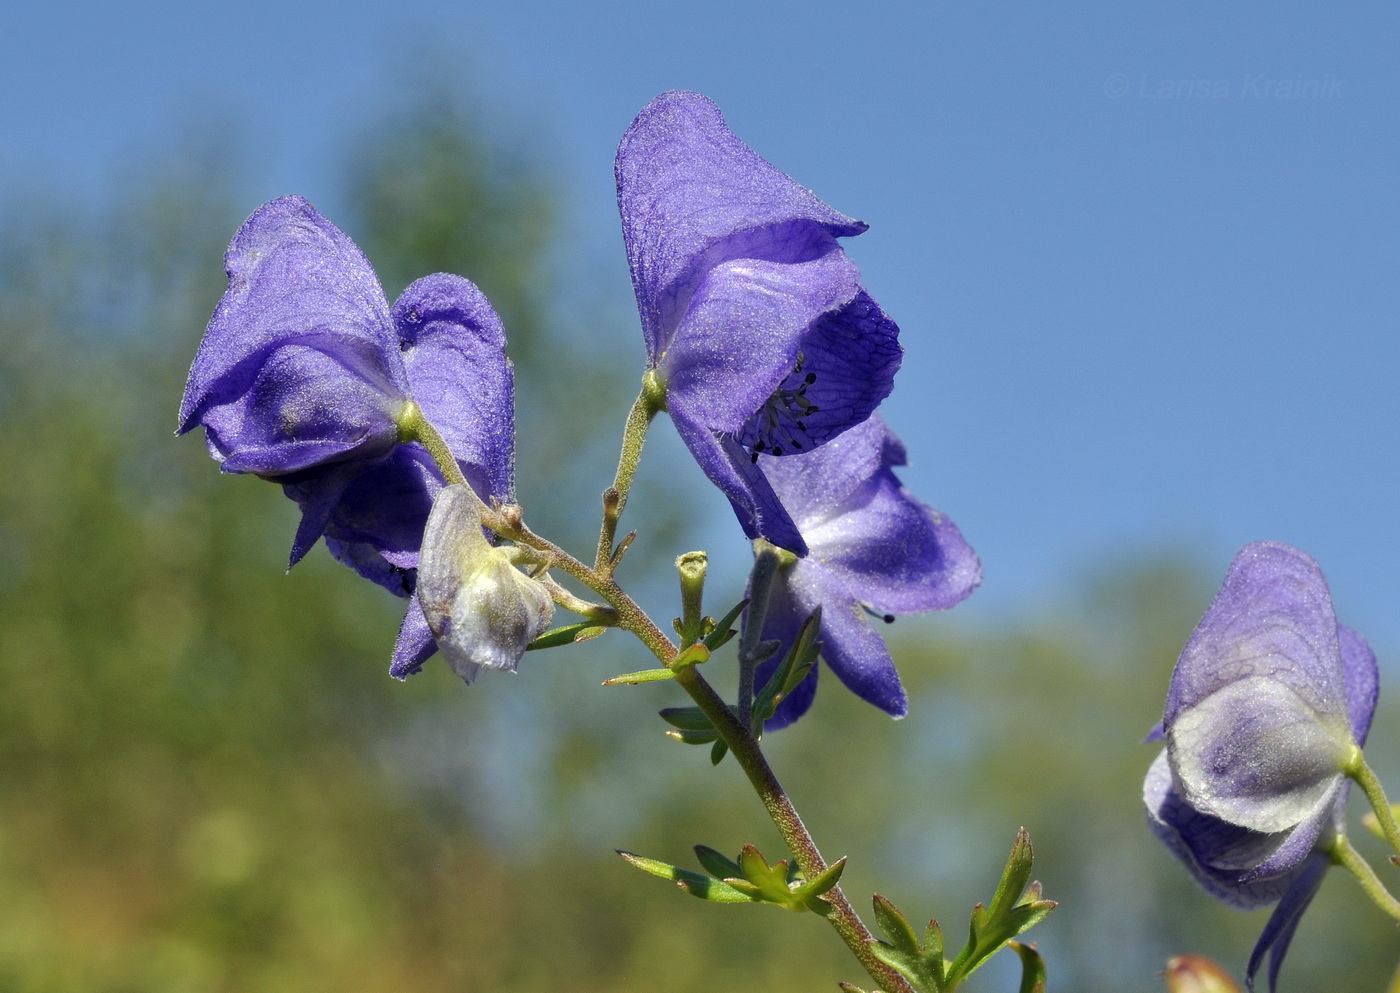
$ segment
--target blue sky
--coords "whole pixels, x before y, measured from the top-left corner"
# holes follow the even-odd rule
[[[871,222],[870,232],[847,245],[871,292],[902,325],[907,360],[885,411],[912,453],[906,483],[958,522],[985,560],[986,585],[962,611],[983,618],[1050,604],[1097,563],[1148,550],[1190,547],[1220,576],[1239,545],[1262,537],[1297,544],[1323,563],[1343,619],[1384,648],[1400,644],[1400,477],[1394,433],[1400,422],[1400,188],[1396,138],[1400,115],[1400,9],[1379,2],[1334,8],[1297,4],[866,5],[858,17],[849,4],[466,3],[423,0],[215,4],[57,2],[0,11],[0,181],[101,201],[116,177],[165,150],[187,126],[232,123],[245,166],[247,208],[283,192],[302,192],[333,216],[345,201],[338,166],[371,108],[393,105],[392,86],[427,48],[448,54],[498,116],[541,138],[576,202],[567,251],[621,300],[628,290],[610,177],[614,144],[632,117],[657,91],[690,87],[714,97],[741,138],[840,210]]]

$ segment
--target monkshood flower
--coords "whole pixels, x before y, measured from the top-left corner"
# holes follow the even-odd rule
[[[459,484],[439,489],[424,533],[418,573],[417,595],[426,621],[439,648],[455,672],[468,684],[485,668],[514,671],[528,644],[547,629],[553,614],[553,601],[546,588],[514,567],[507,549],[492,545],[484,536],[475,497]]]
[[[1366,738],[1377,701],[1377,663],[1365,639],[1337,623],[1328,587],[1318,565],[1306,554],[1282,543],[1248,544],[1236,557],[1217,596],[1184,649],[1173,674],[1162,725],[1154,735],[1167,743],[1147,775],[1143,795],[1153,830],[1209,893],[1236,907],[1247,909],[1278,902],[1248,963],[1249,988],[1267,953],[1271,991],[1299,920],[1316,893],[1331,859],[1330,848],[1344,831],[1344,807],[1349,783],[1345,773]]]
[[[760,453],[784,456],[811,450],[865,419],[889,393],[901,356],[897,327],[862,288],[856,266],[848,260],[835,239],[861,234],[868,226],[835,211],[755,153],[728,129],[716,105],[698,93],[670,92],[657,97],[637,116],[619,144],[615,169],[624,238],[652,373],[665,385],[666,406],[678,431],[704,472],[729,498],[746,533],[803,555],[802,535],[754,463]]]
[[[418,412],[437,428],[470,484],[483,498],[509,502],[513,496],[513,382],[500,321],[478,288],[461,277],[438,273],[412,283],[391,309],[373,269],[353,241],[302,198],[288,195],[259,207],[235,235],[225,259],[229,282],[193,362],[180,411],[179,434],[202,424],[210,452],[226,472],[251,473],[280,484],[303,510],[289,562],[298,562],[322,535],[335,558],[400,596],[413,596],[420,544],[434,496],[444,483],[431,457],[419,443],[403,443],[404,432]],[[394,675],[415,671],[433,651],[433,639],[415,601],[410,607],[395,653]]]
[[[771,675],[807,617],[821,605],[821,659],[851,691],[897,718],[907,713],[907,699],[889,652],[872,620],[889,621],[896,615],[951,608],[966,598],[981,583],[981,562],[950,519],[916,500],[902,485],[891,468],[906,464],[905,448],[876,413],[866,421],[807,454],[780,458],[762,455],[757,463],[794,519],[810,550],[806,558],[790,557],[776,572],[761,637],[780,641],[782,649],[758,669],[759,686]],[[818,671],[817,666],[779,705],[767,728],[783,728],[806,712],[815,695]]]

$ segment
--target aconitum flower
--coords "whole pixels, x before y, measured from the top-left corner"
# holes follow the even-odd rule
[[[1250,959],[1246,977],[1250,988],[1266,954],[1270,957],[1269,984],[1272,990],[1298,921],[1320,886],[1335,838],[1343,832],[1348,767],[1367,735],[1377,700],[1377,667],[1374,655],[1362,637],[1337,623],[1328,587],[1318,566],[1308,555],[1284,544],[1263,542],[1247,545],[1236,557],[1217,596],[1184,649],[1174,671],[1160,732],[1167,746],[1148,771],[1143,796],[1154,831],[1209,893],[1234,906],[1246,909],[1278,902]]]
[[[507,502],[513,498],[513,383],[500,321],[478,288],[461,277],[437,273],[409,285],[391,310],[374,271],[353,241],[301,197],[287,196],[259,207],[236,234],[225,257],[230,285],[215,311],[190,371],[180,411],[179,433],[202,424],[210,452],[228,472],[251,473],[280,484],[303,510],[289,559],[294,566],[323,535],[334,557],[400,596],[412,597],[421,536],[442,477],[429,454],[418,443],[400,443],[400,423],[414,402],[443,437],[468,481],[483,498]],[[413,671],[433,652],[433,641],[415,601],[410,607],[395,655],[395,675]]]
[[[762,637],[779,641],[783,648],[758,671],[759,686],[772,673],[808,615],[821,606],[821,659],[857,695],[897,718],[906,715],[907,699],[887,647],[872,621],[892,621],[895,615],[951,608],[966,598],[981,582],[981,563],[950,518],[916,500],[897,479],[892,468],[906,464],[905,448],[877,414],[810,453],[788,457],[761,456],[757,464],[793,517],[810,550],[806,558],[791,557],[779,569],[773,581]],[[818,672],[817,666],[779,705],[767,728],[785,727],[808,710],[815,694]]]
[[[848,260],[835,239],[863,233],[868,225],[840,214],[756,154],[728,129],[716,105],[698,93],[670,92],[657,97],[638,116],[619,143],[615,169],[624,238],[651,369],[665,386],[667,408],[677,429],[704,472],[728,496],[746,533],[801,554],[806,552],[800,533],[754,462],[761,453],[784,456],[813,449],[867,418],[890,391],[901,357],[897,328],[860,285],[858,268]]]

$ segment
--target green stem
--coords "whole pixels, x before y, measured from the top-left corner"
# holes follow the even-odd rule
[[[428,451],[446,481],[450,484],[462,485],[471,490],[459,466],[442,436],[426,417],[416,402],[408,401],[398,419],[400,441],[417,441]]]
[[[1400,827],[1397,823],[1394,812],[1378,779],[1365,761],[1362,751],[1357,746],[1344,772],[1357,783],[1373,807],[1383,834],[1397,854],[1400,854]]]
[[[827,864],[749,730],[692,665],[677,668],[675,678],[712,722],[747,776],[806,878],[811,879],[827,869]],[[824,895],[834,909],[829,921],[872,978],[888,993],[917,993],[905,978],[875,957],[869,949],[874,938],[838,886]]]
[[[755,670],[758,663],[759,649],[773,579],[782,561],[782,551],[761,538],[754,541],[755,560],[750,578],[745,622],[738,650],[738,681],[737,708],[739,719],[745,727],[752,728],[755,684]]]
[[[1359,856],[1345,836],[1339,834],[1331,844],[1330,852],[1333,862],[1347,869],[1358,881],[1366,893],[1380,909],[1396,920],[1400,922],[1400,903],[1384,886],[1369,863]]]
[[[627,417],[618,466],[612,486],[605,491],[603,499],[604,510],[594,569],[601,574],[612,572],[614,541],[618,524],[623,511],[640,462],[641,454],[649,424],[656,414],[665,408],[665,389],[653,369],[648,371],[643,378],[642,388]]]

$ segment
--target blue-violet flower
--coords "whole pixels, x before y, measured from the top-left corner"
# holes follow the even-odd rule
[[[763,455],[757,463],[797,525],[810,550],[806,558],[789,558],[775,574],[761,636],[781,642],[781,650],[758,668],[759,686],[771,675],[807,617],[821,605],[821,658],[851,691],[895,717],[906,715],[907,698],[886,645],[871,620],[893,620],[894,615],[952,608],[981,584],[981,564],[951,519],[916,500],[897,479],[892,468],[906,464],[905,448],[878,414],[809,453],[779,458]],[[766,726],[770,729],[784,727],[808,711],[816,691],[817,667],[782,701]]]
[[[378,279],[356,244],[301,197],[289,196],[266,203],[247,220],[232,240],[225,259],[229,282],[192,364],[180,410],[179,433],[202,424],[210,452],[226,472],[251,473],[279,483],[303,510],[289,559],[294,566],[323,535],[334,557],[400,596],[413,597],[420,544],[434,495],[444,480],[422,445],[401,443],[400,429],[411,403],[438,429],[471,485],[483,498],[507,502],[513,498],[513,381],[500,320],[478,289],[462,277],[436,273],[412,283],[390,309]],[[393,673],[400,677],[418,668],[435,647],[416,601],[410,604],[395,652]]]
[[[901,357],[897,328],[860,285],[858,268],[848,260],[835,239],[862,233],[868,226],[835,211],[755,153],[729,130],[715,104],[697,93],[669,92],[657,97],[637,116],[618,146],[615,170],[624,238],[651,370],[665,385],[667,408],[677,429],[704,472],[730,500],[746,533],[803,555],[807,549],[793,522],[754,463],[760,453],[785,456],[814,448],[866,419],[890,391]]]
[[[1367,735],[1377,701],[1377,664],[1373,652],[1358,634],[1337,623],[1328,587],[1318,565],[1303,552],[1279,543],[1261,542],[1248,545],[1234,559],[1222,586],[1176,663],[1161,728],[1153,734],[1167,742],[1145,779],[1144,798],[1152,829],[1208,892],[1231,905],[1245,909],[1278,902],[1249,960],[1246,979],[1250,988],[1267,953],[1271,991],[1300,918],[1319,888],[1336,838],[1344,832],[1344,807],[1349,784],[1345,772]]]

